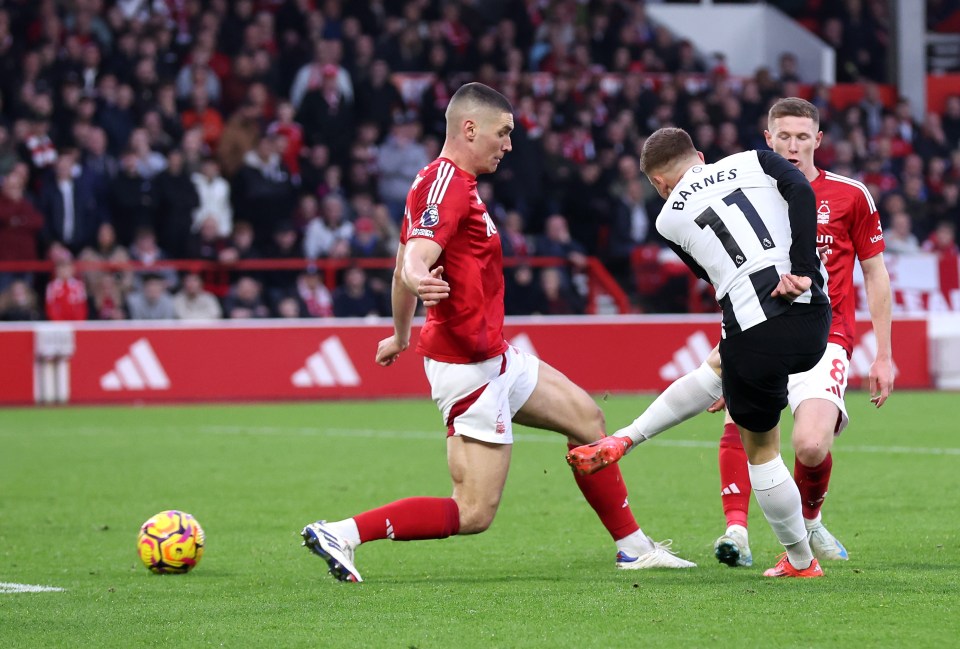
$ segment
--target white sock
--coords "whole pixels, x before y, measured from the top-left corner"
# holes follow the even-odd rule
[[[351,548],[355,548],[361,544],[358,528],[353,518],[350,518],[339,521],[326,523],[327,527],[335,534],[349,544]]]
[[[702,412],[722,395],[722,379],[705,361],[695,370],[674,381],[634,422],[615,432],[614,436],[629,437],[633,443],[628,452],[637,445],[676,425]]]
[[[780,455],[775,459],[760,465],[748,464],[748,469],[755,496],[761,509],[778,539],[785,548],[790,562],[796,568],[801,569],[808,568],[813,558],[807,539],[806,530],[802,515],[802,504],[799,491]]]
[[[808,519],[804,518],[804,522],[806,529],[808,532],[822,525],[822,517],[820,512],[814,519]]]
[[[639,529],[628,536],[616,541],[616,545],[618,549],[626,552],[632,556],[639,556],[653,550],[654,546],[650,538],[646,536],[642,530]]]

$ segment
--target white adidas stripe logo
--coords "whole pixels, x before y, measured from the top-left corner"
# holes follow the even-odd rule
[[[720,495],[729,495],[740,494],[741,492],[736,483],[731,483],[731,484],[723,488]]]
[[[672,382],[697,368],[709,355],[713,348],[707,335],[702,331],[698,331],[688,337],[684,346],[675,352],[672,361],[667,363],[660,368],[659,373],[661,379]]]
[[[361,384],[360,378],[346,351],[345,347],[336,335],[323,341],[319,346],[319,350],[308,357],[303,368],[296,371],[291,377],[292,385],[299,388],[340,386],[356,386]]]
[[[101,388],[106,391],[133,390],[166,390],[170,388],[170,381],[164,369],[147,339],[142,338],[131,345],[128,353],[115,362],[114,369],[103,375],[100,380]]]
[[[508,340],[508,343],[526,353],[539,357],[539,355],[528,335],[524,333],[521,333]]]
[[[855,376],[864,377],[868,376],[871,364],[876,356],[877,345],[875,333],[871,330],[862,337],[859,344],[854,347],[852,352],[850,366],[850,374]],[[895,362],[891,361],[892,369],[894,377],[900,374]]]

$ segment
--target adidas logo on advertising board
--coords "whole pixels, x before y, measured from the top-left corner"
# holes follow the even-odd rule
[[[859,343],[854,346],[851,357],[849,374],[853,376],[864,377],[868,376],[871,365],[876,356],[877,345],[875,333],[871,330],[864,334],[860,339]],[[895,363],[891,363],[894,377],[899,376],[899,371]]]
[[[351,387],[360,385],[361,380],[348,354],[339,337],[333,336],[320,343],[318,351],[310,355],[306,360],[304,367],[293,373],[291,380],[294,387],[302,388],[319,387],[346,386]]]
[[[131,345],[128,352],[115,362],[114,369],[103,375],[100,380],[100,385],[103,390],[110,391],[128,390],[132,391],[149,390],[168,390],[170,386],[170,381],[154,350],[146,338],[141,338]]]
[[[659,373],[662,380],[671,382],[697,368],[708,356],[714,347],[707,336],[703,331],[698,331],[688,337],[683,347],[674,352],[672,360],[661,367]]]

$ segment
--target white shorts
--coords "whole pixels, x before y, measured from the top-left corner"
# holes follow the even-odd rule
[[[793,413],[804,400],[816,398],[828,400],[839,408],[840,415],[834,429],[835,435],[839,435],[848,425],[849,420],[844,401],[844,397],[848,379],[849,363],[847,354],[843,347],[835,343],[828,343],[823,356],[816,366],[807,371],[789,376],[788,385],[788,402]]]
[[[460,435],[490,443],[512,444],[512,418],[528,399],[537,385],[539,372],[539,359],[511,345],[504,354],[479,363],[467,364],[447,363],[425,358],[424,363],[426,375],[431,387],[431,395],[441,412],[449,435]]]

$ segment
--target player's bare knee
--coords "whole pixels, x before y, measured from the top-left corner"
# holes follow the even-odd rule
[[[822,463],[825,459],[830,450],[829,445],[816,438],[802,438],[794,437],[793,444],[796,457],[804,466],[813,467]]]
[[[460,504],[460,525],[459,534],[475,534],[480,533],[488,529],[492,523],[496,513],[496,507],[493,507],[475,504],[471,505]]]

